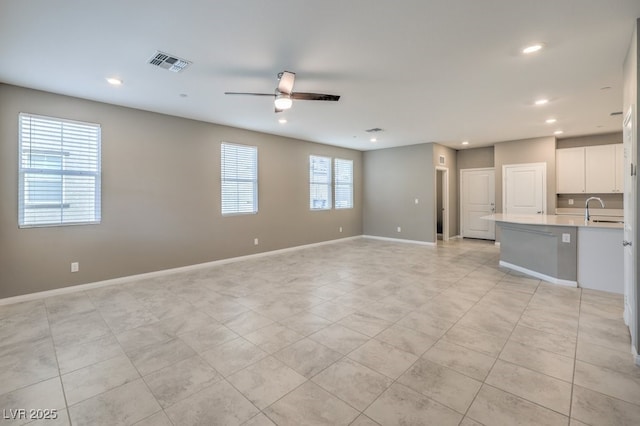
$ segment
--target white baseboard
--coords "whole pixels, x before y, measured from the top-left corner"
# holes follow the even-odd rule
[[[640,356],[636,350],[635,346],[632,345],[631,348],[634,359],[635,365],[639,366],[640,368]]]
[[[437,244],[433,242],[429,242],[413,240],[405,239],[400,239],[385,237],[376,236],[368,235],[364,235],[361,237],[365,238],[385,241],[401,243],[405,243],[421,245],[430,246],[437,246]]]
[[[237,257],[223,259],[197,264],[156,271],[100,281],[89,283],[76,285],[44,291],[0,299],[0,305],[5,305],[34,300],[60,295],[131,282],[144,279],[148,279],[177,273],[193,271],[241,261],[301,250],[350,240],[361,239],[362,235],[337,239],[269,251]]]
[[[515,265],[509,263],[504,261],[500,260],[499,265],[506,268],[529,275],[531,276],[554,284],[571,287],[578,287],[577,281],[573,281],[561,279],[553,277]]]

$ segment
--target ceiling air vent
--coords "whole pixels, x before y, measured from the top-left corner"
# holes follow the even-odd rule
[[[157,52],[149,59],[148,63],[173,72],[181,72],[193,62],[159,51],[155,51]]]

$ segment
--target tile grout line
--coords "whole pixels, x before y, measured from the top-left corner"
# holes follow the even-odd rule
[[[58,378],[62,390],[67,416],[70,426],[73,426],[73,422],[71,418],[70,412],[70,408],[68,402],[65,387],[62,378],[62,374],[60,369],[60,365],[56,348],[56,346],[51,328],[51,324],[49,316],[49,310],[46,305],[45,300],[47,299],[43,299],[42,303],[44,308],[47,321],[48,328],[54,355],[56,360],[56,364],[58,372]]]

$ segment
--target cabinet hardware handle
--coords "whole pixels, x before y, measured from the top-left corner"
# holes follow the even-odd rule
[[[630,241],[625,241],[627,240],[623,241],[622,245],[625,247],[628,246],[632,246],[632,242]]]

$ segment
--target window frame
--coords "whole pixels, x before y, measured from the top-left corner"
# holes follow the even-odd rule
[[[309,209],[312,211],[325,211],[333,209],[332,178],[332,158],[318,155],[311,154],[309,157]],[[314,180],[314,170],[313,166],[314,164],[313,159],[326,160],[327,166],[327,171],[328,177],[324,180]],[[318,198],[314,199],[314,186],[326,187],[327,196],[326,200],[327,204],[325,207],[314,207],[314,202]]]
[[[259,209],[258,184],[258,147],[256,146],[222,141],[220,147],[220,209],[221,215],[225,217],[229,216],[248,215],[257,214]],[[253,178],[249,179],[243,178],[232,178],[225,175],[225,146],[252,150],[253,164]],[[242,211],[238,208],[232,211],[225,212],[224,206],[225,183],[246,183],[248,182],[252,183],[252,205],[253,207],[251,211]],[[236,199],[237,206],[239,207],[239,203],[240,193],[236,192]]]
[[[29,228],[101,224],[101,195],[101,124],[56,117],[20,112],[18,116],[18,225],[20,229]],[[92,217],[87,220],[65,220],[65,209],[73,208],[70,200],[78,189],[71,184],[65,186],[65,178],[77,178],[83,177],[93,180],[89,190],[81,191],[82,196],[88,193],[89,207],[79,209],[83,216]],[[49,189],[43,194],[31,194],[30,187],[38,178],[42,179],[39,183],[60,181],[59,193],[51,194]],[[48,136],[51,147],[38,147],[34,141],[34,133],[46,131],[46,121],[60,126],[59,130],[42,135],[43,140]],[[59,214],[59,218],[55,220],[40,218],[29,215],[28,210],[51,209],[53,215]],[[83,138],[74,137],[72,131],[65,138],[65,130],[83,130],[88,134],[95,133],[94,137],[87,136]],[[31,197],[46,197],[59,194],[59,200],[35,200]],[[46,164],[48,157],[57,157],[54,166]],[[33,166],[34,156],[41,156],[37,167]],[[29,127],[28,137],[24,133],[24,127]],[[30,120],[41,121],[39,127]],[[87,145],[79,144],[79,140]],[[73,161],[65,160],[71,157]],[[25,164],[31,162],[30,167]],[[59,208],[59,213],[54,210]]]
[[[350,209],[354,209],[354,187],[353,160],[338,158],[334,158],[334,208],[337,210]],[[338,163],[350,164],[349,165],[350,172],[348,177],[350,178],[348,182],[341,182],[337,179],[339,179],[338,167]],[[349,190],[349,196],[348,205],[344,206],[339,206],[338,199],[337,197],[339,192],[339,187],[347,187]]]

